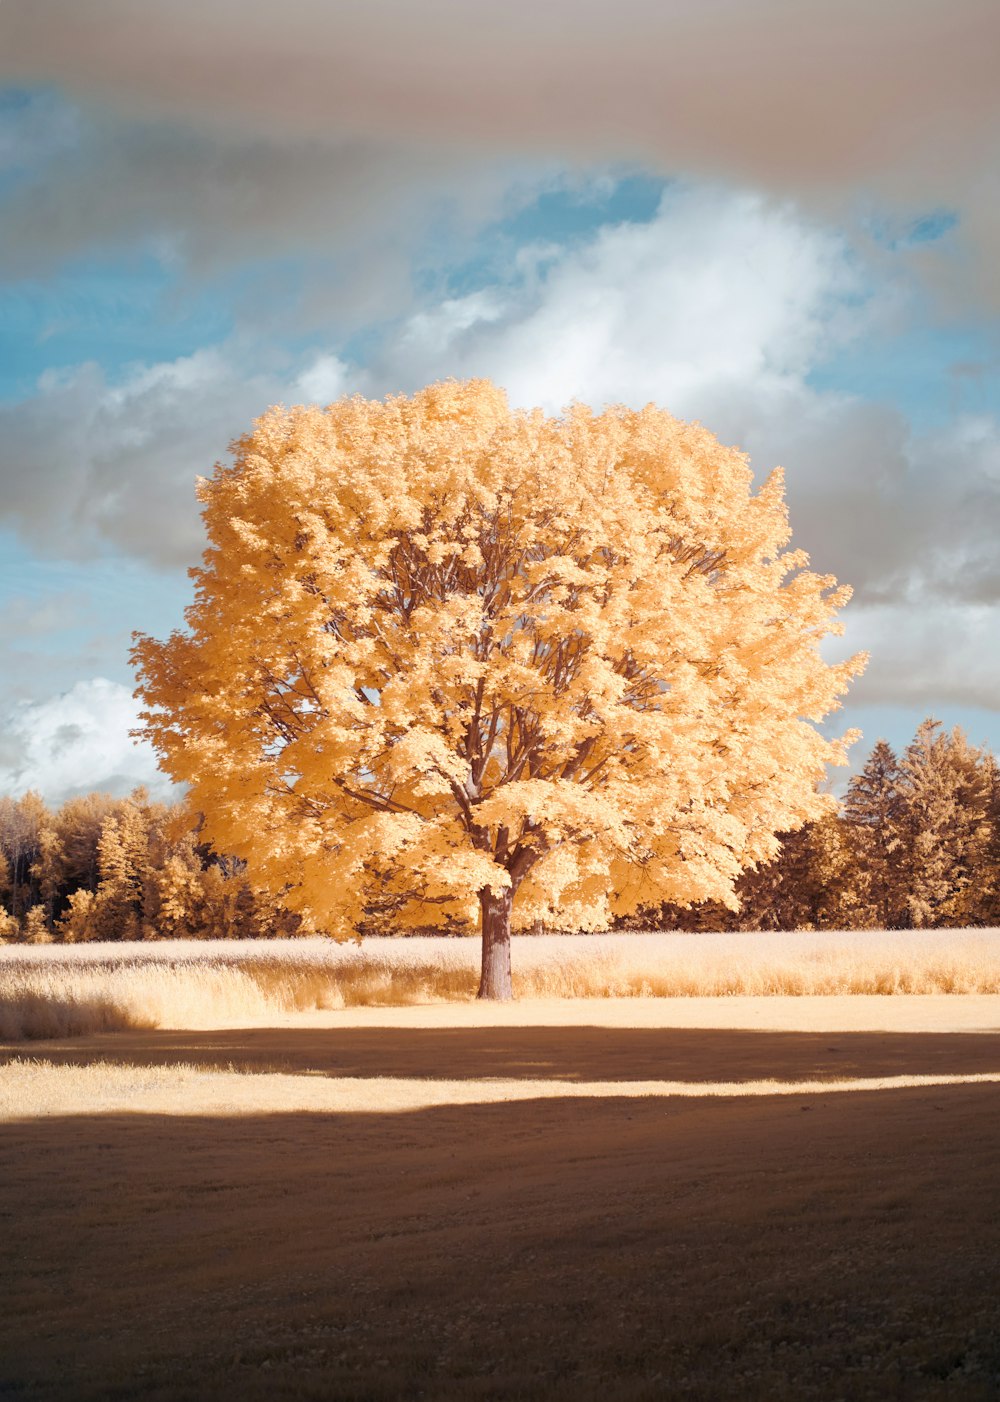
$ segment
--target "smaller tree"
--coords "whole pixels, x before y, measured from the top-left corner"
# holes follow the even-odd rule
[[[907,925],[910,920],[905,881],[906,871],[906,805],[901,786],[902,776],[897,758],[888,741],[878,739],[862,771],[850,779],[843,815],[853,860],[851,876],[856,896],[858,926],[893,930]]]
[[[100,878],[93,909],[102,940],[139,940],[143,934],[146,889],[148,877],[151,820],[146,793],[140,789],[118,804],[104,820],[98,844],[98,857]]]
[[[52,943],[54,938],[47,924],[45,909],[42,904],[35,904],[26,912],[21,923],[21,938],[24,943],[33,944],[43,944]]]
[[[992,777],[983,751],[971,746],[959,727],[944,735],[939,721],[929,718],[921,724],[900,765],[907,841],[907,901],[913,926],[961,926],[969,922],[982,895],[981,884],[989,869],[988,855],[992,831],[989,819],[992,796]]]
[[[64,911],[57,925],[57,931],[61,940],[67,943],[79,943],[99,939],[102,935],[95,893],[85,887],[79,887],[70,894]]]

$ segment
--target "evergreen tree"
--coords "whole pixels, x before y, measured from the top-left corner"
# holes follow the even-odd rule
[[[906,844],[905,804],[901,786],[901,772],[895,752],[884,739],[879,739],[861,772],[850,779],[843,812],[851,854],[851,876],[854,889],[857,925],[864,928],[896,929],[911,923],[904,884]]]
[[[39,903],[31,906],[25,914],[21,923],[21,938],[23,942],[33,944],[44,944],[53,942],[53,936],[48,927],[44,906]]]
[[[988,859],[993,831],[991,823],[992,777],[983,751],[970,746],[963,732],[957,727],[948,735],[940,733],[940,722],[929,718],[921,724],[901,763],[901,790],[905,806],[907,904],[913,926],[961,926],[971,922],[989,896],[984,884],[988,875]]]

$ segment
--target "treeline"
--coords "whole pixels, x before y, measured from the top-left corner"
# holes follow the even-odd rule
[[[183,806],[151,802],[146,791],[139,789],[123,800],[96,793],[72,798],[53,812],[36,793],[0,801],[0,940],[35,943],[186,938],[250,939],[295,934],[299,919],[278,907],[249,883],[243,862],[218,854],[199,839],[197,823]]]
[[[851,779],[839,812],[784,837],[776,861],[744,874],[737,885],[742,907],[737,914],[713,902],[687,909],[669,906],[647,914],[645,923],[684,930],[903,929],[1000,925],[1000,768],[990,750],[973,746],[958,728],[946,734],[936,720],[923,721],[901,758],[882,739],[875,745],[862,771]]]
[[[1000,925],[1000,768],[991,751],[971,745],[959,729],[945,734],[937,721],[927,720],[900,758],[881,740],[852,781],[839,812],[785,837],[775,862],[744,874],[738,886],[743,907],[737,914],[714,902],[687,908],[666,905],[627,923],[685,930],[885,929]],[[53,812],[37,794],[0,799],[0,940],[32,942],[196,938],[254,939],[292,935],[299,920],[252,886],[243,862],[220,854],[200,840],[197,821],[184,806],[155,803],[140,788],[123,800],[96,793],[72,798]],[[392,913],[372,910],[371,931],[392,933]]]

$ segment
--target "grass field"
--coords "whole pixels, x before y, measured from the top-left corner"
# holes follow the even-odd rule
[[[982,989],[995,970],[995,934],[919,937],[905,963],[895,936],[878,936],[866,965],[896,990],[921,972],[923,992],[789,995],[772,990],[796,968],[798,994],[834,977],[861,988],[862,949],[816,937],[726,937],[739,975],[773,991],[717,997],[695,993],[720,972],[723,944],[706,943],[701,966],[679,958],[699,937],[665,937],[633,947],[629,991],[647,991],[685,967],[684,997],[555,997],[542,977],[582,979],[584,940],[566,943],[568,974],[548,941],[518,943],[521,977],[550,992],[503,1006],[469,1000],[472,946],[378,949],[382,969],[407,968],[409,1003],[390,1007],[385,983],[363,984],[353,951],[323,945],[106,949],[4,950],[2,997],[30,988],[61,1030],[25,1041],[23,1020],[0,1040],[0,1298],[0,1397],[18,1402],[243,1402],[418,1399],[628,1402],[666,1398],[763,1402],[985,1402],[1000,1397],[1000,1303],[995,1286],[1000,1239],[1000,995]],[[85,1027],[102,984],[112,1032]],[[626,978],[621,946],[589,943]],[[230,997],[212,1018],[212,989]]]
[[[33,947],[12,945],[0,950],[0,1039],[47,1037],[138,1027],[200,1028],[226,1023],[251,1025],[286,1012],[370,1005],[415,1004],[472,998],[477,984],[479,951],[476,939],[419,938],[340,944],[320,939],[256,943],[204,942]],[[999,992],[1000,988],[1000,931],[963,931],[697,935],[675,934],[515,937],[513,955],[515,995],[522,998],[879,995]]]

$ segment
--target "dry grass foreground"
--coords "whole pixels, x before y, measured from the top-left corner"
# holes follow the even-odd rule
[[[995,1399],[1000,1391],[1000,1305],[997,1301],[1000,997],[930,996],[554,1001],[499,1007],[452,1004],[300,1013],[259,1028],[139,1029],[1,1048],[3,1251],[0,1255],[0,1396],[26,1402],[230,1399],[655,1399]]]
[[[36,1038],[140,1027],[191,1028],[268,1023],[283,1013],[371,1005],[412,1004],[472,998],[478,979],[478,940],[419,937],[338,944],[322,939],[263,942],[178,942],[42,947],[13,945],[0,950],[0,1039]],[[514,938],[514,991],[521,998],[879,995],[1000,992],[1000,932],[993,930],[962,931],[693,935],[671,933]]]

